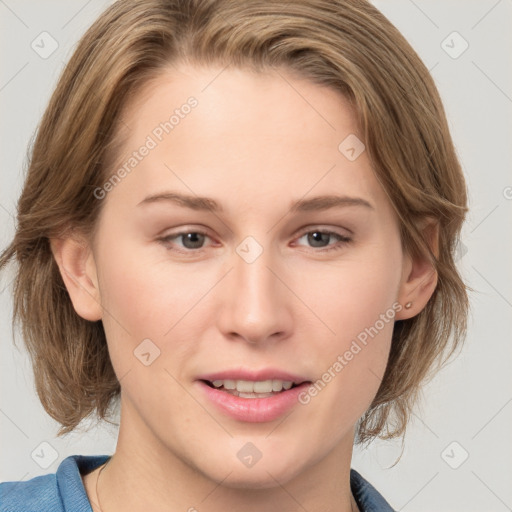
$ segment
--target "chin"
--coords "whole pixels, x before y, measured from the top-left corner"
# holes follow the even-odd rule
[[[224,453],[222,458],[212,461],[209,468],[202,468],[206,477],[217,482],[222,482],[222,487],[237,489],[267,489],[274,488],[280,485],[284,485],[301,473],[305,468],[307,462],[303,460],[298,461],[296,456],[287,457],[283,454],[273,452],[266,456],[262,454],[261,458],[251,465],[242,461],[236,456],[227,461]]]
[[[270,469],[261,467],[258,471],[254,468],[247,469],[243,468],[234,468],[228,476],[223,475],[224,480],[222,482],[223,487],[235,489],[251,489],[255,490],[262,489],[269,489],[284,485],[297,475],[298,471],[291,471],[290,468],[286,469],[271,466]]]

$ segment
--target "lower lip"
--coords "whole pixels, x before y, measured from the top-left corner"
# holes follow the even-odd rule
[[[244,398],[233,395],[225,391],[221,391],[208,385],[202,381],[197,381],[200,387],[208,398],[220,411],[237,420],[247,422],[269,422],[277,419],[291,409],[294,405],[298,404],[298,395],[311,384],[304,383],[288,390],[279,393],[273,396],[264,398]]]

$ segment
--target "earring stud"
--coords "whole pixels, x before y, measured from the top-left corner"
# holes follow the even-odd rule
[[[405,304],[405,308],[408,309],[410,309],[412,305],[412,302],[409,302]]]

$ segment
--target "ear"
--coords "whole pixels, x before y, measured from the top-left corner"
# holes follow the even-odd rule
[[[74,235],[63,238],[50,238],[51,249],[72,302],[75,310],[79,316],[90,321],[96,321],[102,319],[102,310],[96,270],[96,265],[92,251],[84,237]]]
[[[438,279],[438,274],[427,256],[421,256],[413,257],[407,254],[404,259],[403,267],[402,278],[399,290],[398,301],[403,307],[395,316],[396,321],[411,318],[421,312],[431,297],[437,285]],[[439,224],[436,219],[425,219],[420,223],[420,227],[432,251],[437,258],[439,255]],[[411,304],[409,308],[404,308],[407,303]]]

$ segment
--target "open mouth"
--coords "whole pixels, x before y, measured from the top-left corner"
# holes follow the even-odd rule
[[[223,415],[227,415],[235,420],[250,423],[257,423],[274,421],[285,414],[300,403],[298,397],[306,387],[311,386],[311,381],[284,371],[270,369],[254,371],[234,369],[199,376],[196,380],[206,400],[213,404]]]
[[[225,392],[237,397],[246,398],[265,398],[278,395],[307,382],[296,383],[289,381],[285,381],[276,379],[260,381],[234,380],[228,379],[211,381],[207,380],[202,380],[205,384],[214,389]]]

